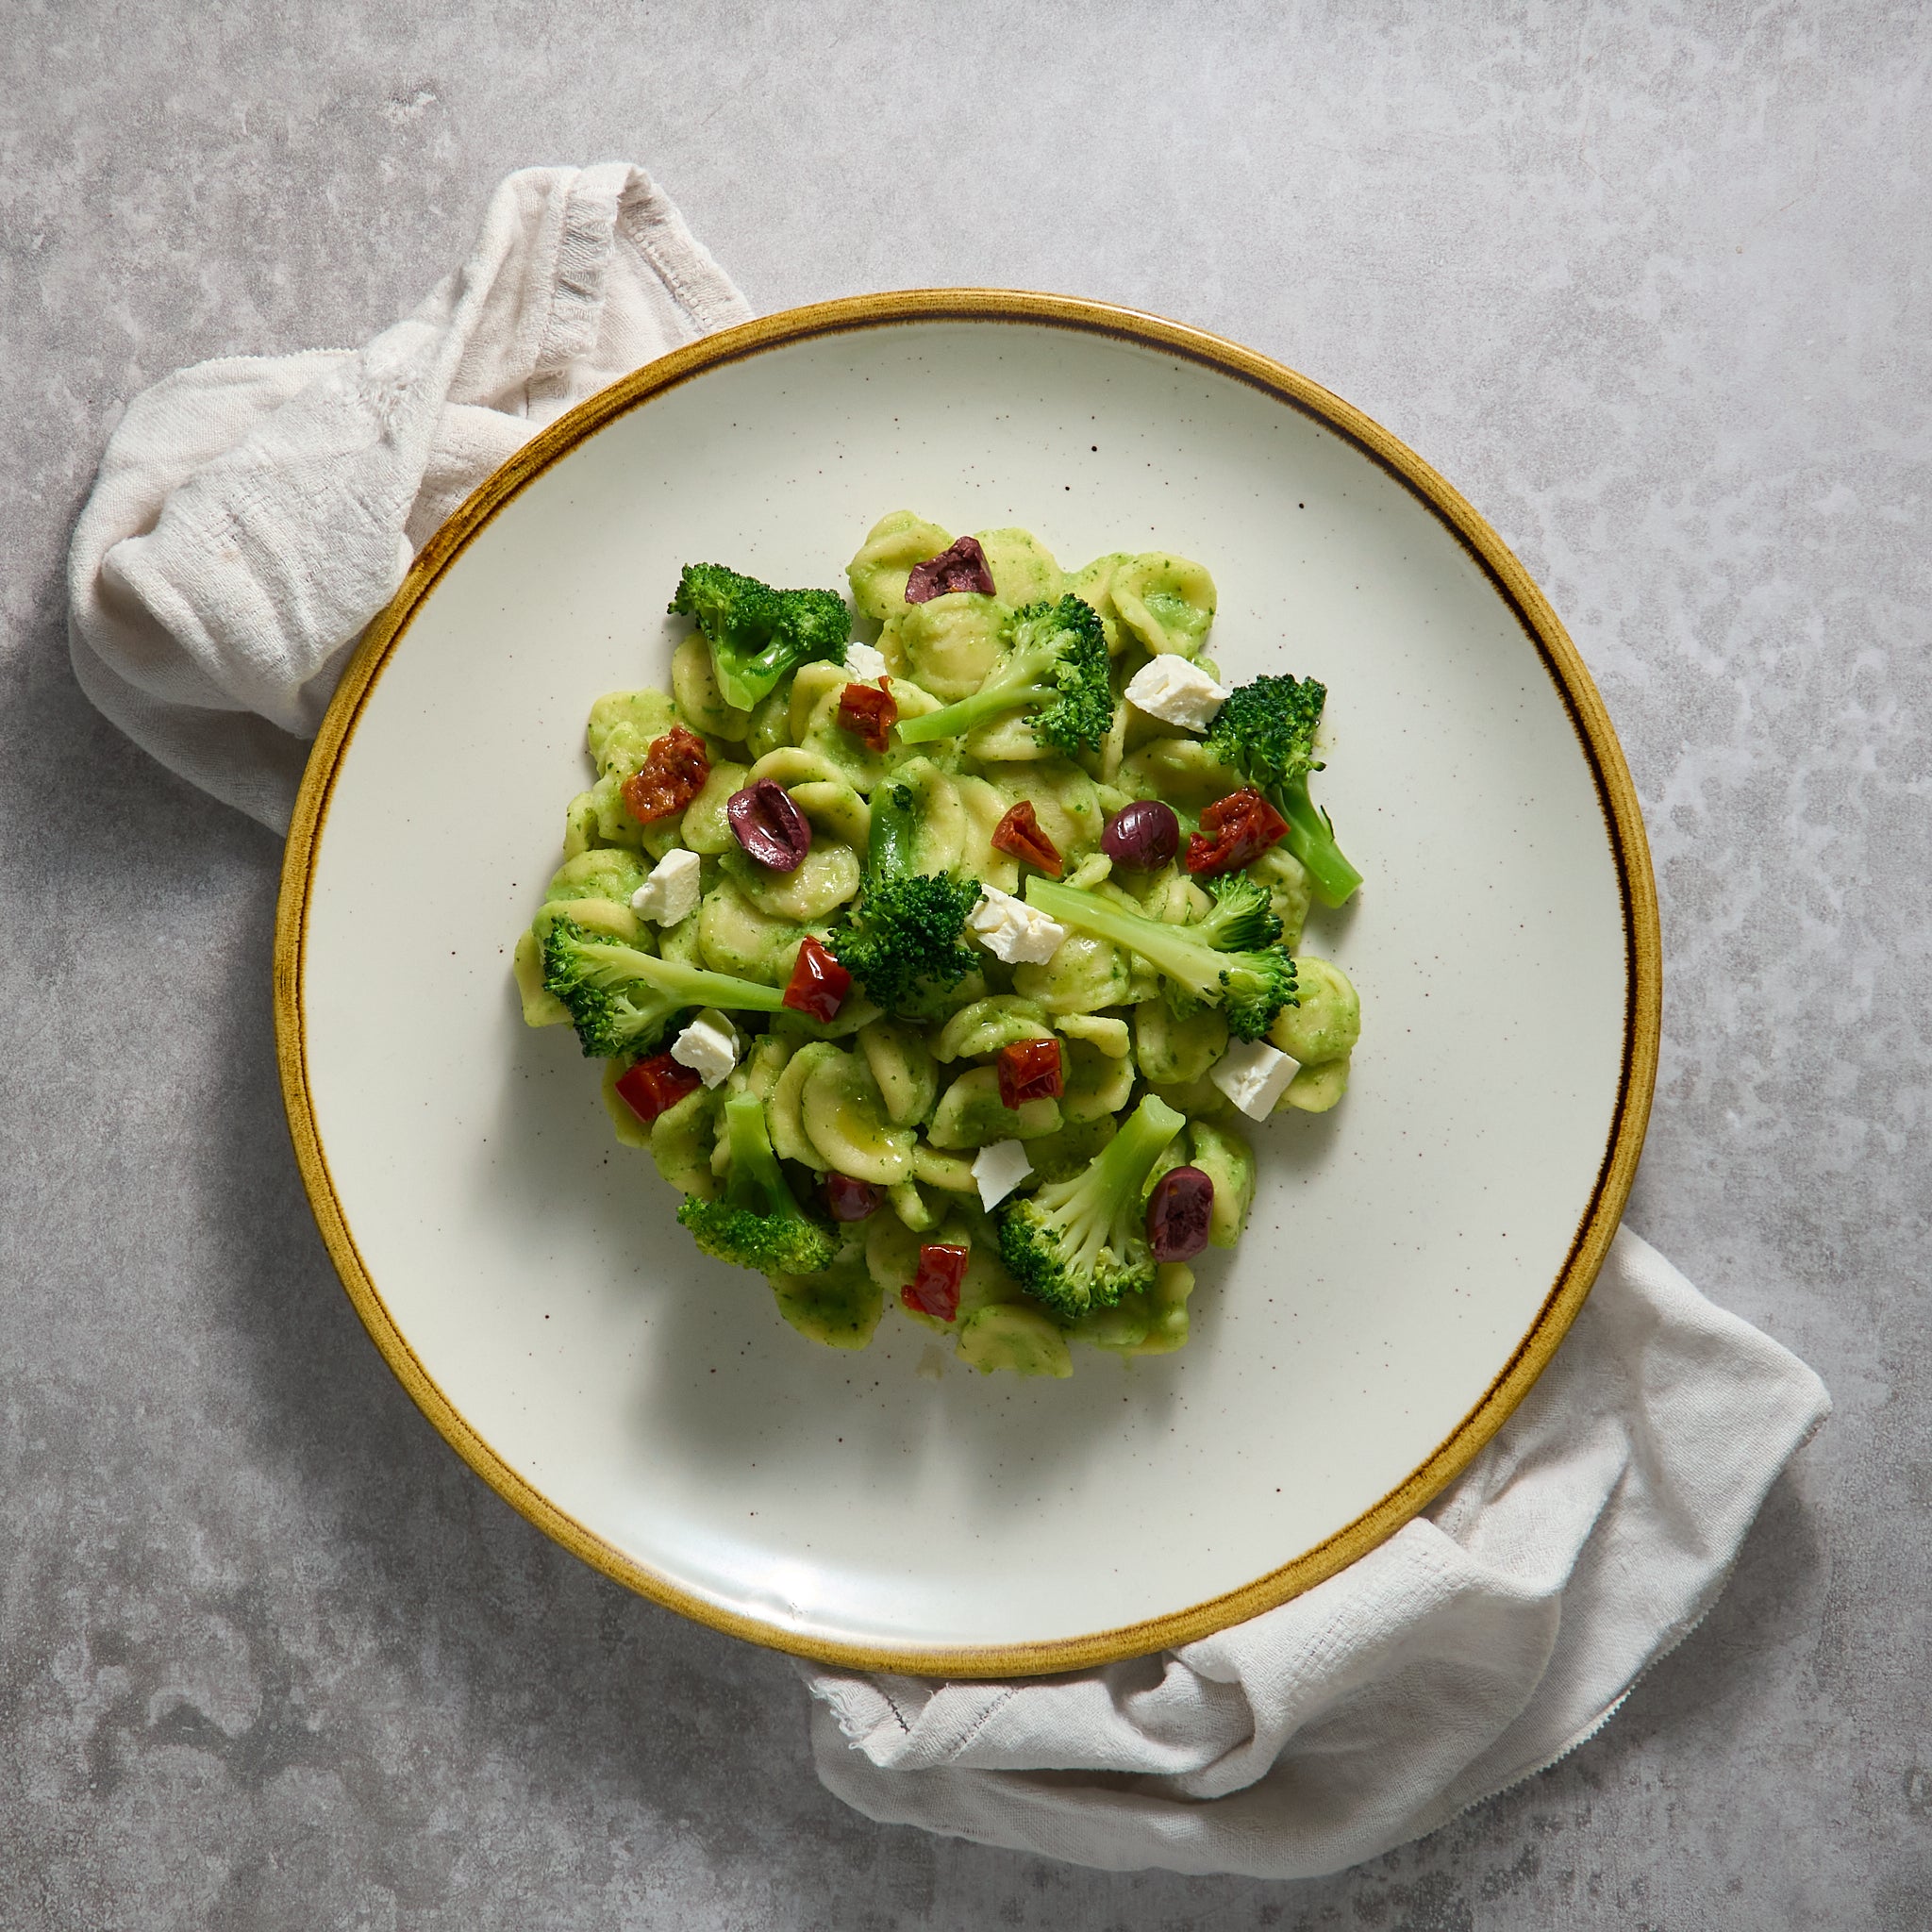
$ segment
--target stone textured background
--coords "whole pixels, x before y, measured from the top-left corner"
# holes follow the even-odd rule
[[[15,0],[0,61],[0,965],[8,1022],[0,1107],[0,1923],[11,1928],[1016,1927],[1922,1927],[1932,1921],[1932,1696],[1928,1696],[1927,1007],[1932,872],[1927,529],[1932,14],[1918,5],[1056,4],[654,4]],[[867,1824],[815,1785],[789,1667],[631,1598],[553,1548],[473,1479],[418,1416],[358,1329],[308,1219],[274,1082],[267,964],[278,852],[267,834],[173,780],[91,714],[67,671],[61,619],[66,533],[125,398],[188,360],[363,340],[460,258],[491,184],[514,165],[614,158],[643,161],[760,308],[883,286],[994,282],[1111,297],[1208,325],[1281,357],[1368,408],[1458,482],[1548,589],[1602,685],[1637,774],[1658,858],[1670,979],[1661,1088],[1631,1221],[1703,1285],[1822,1370],[1839,1414],[1774,1493],[1722,1606],[1603,1734],[1554,1771],[1374,1865],[1307,1886],[1098,1874]]]

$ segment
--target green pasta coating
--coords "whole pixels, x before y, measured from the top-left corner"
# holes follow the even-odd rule
[[[585,734],[592,778],[566,810],[563,859],[513,954],[519,1006],[532,1027],[568,1022],[586,1056],[606,1059],[604,1093],[622,1147],[648,1153],[702,1254],[769,1277],[779,1315],[806,1339],[843,1349],[867,1347],[888,1306],[954,1343],[958,1360],[984,1373],[1065,1377],[1073,1341],[1126,1358],[1182,1347],[1202,1249],[1239,1243],[1266,1159],[1235,1121],[1327,1111],[1342,1098],[1361,1030],[1360,1001],[1339,965],[1298,952],[1311,901],[1339,906],[1360,881],[1307,791],[1327,691],[1319,681],[1270,675],[1237,685],[1212,719],[1173,724],[1125,701],[1135,673],[1168,653],[1201,664],[1217,595],[1204,565],[1165,552],[1111,552],[1069,572],[1031,532],[1003,527],[963,538],[908,509],[875,523],[846,572],[858,613],[829,590],[783,590],[713,561],[685,566],[668,608],[695,625],[676,649],[671,690],[617,689],[595,700]],[[1108,844],[1114,814],[1170,808],[1181,845]],[[922,563],[976,547],[986,573],[956,591]],[[1241,845],[1212,830],[1234,809],[1261,829]]]

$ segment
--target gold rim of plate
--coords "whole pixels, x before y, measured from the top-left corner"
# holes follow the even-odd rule
[[[312,748],[286,844],[274,952],[274,1000],[279,1071],[298,1168],[327,1248],[356,1311],[396,1376],[448,1443],[509,1505],[573,1554],[638,1592],[717,1630],[843,1668],[979,1678],[1069,1672],[1183,1644],[1270,1610],[1355,1562],[1412,1518],[1469,1464],[1528,1391],[1579,1311],[1610,1244],[1634,1178],[1653,1097],[1661,1015],[1661,952],[1654,877],[1635,788],[1605,707],[1571,640],[1536,584],[1485,520],[1427,463],[1361,411],[1289,367],[1217,336],[1135,310],[1074,298],[999,290],[921,290],[841,299],[780,312],[706,336],[616,382],[547,426],[473,492],[423,550],[387,608],[371,623],[334,695]],[[304,947],[313,867],[335,781],[363,707],[416,612],[470,541],[526,485],[611,421],[713,368],[825,335],[931,322],[1027,324],[1110,337],[1210,367],[1290,406],[1346,439],[1429,507],[1482,569],[1538,650],[1564,700],[1594,778],[1621,888],[1626,958],[1624,1057],[1618,1096],[1595,1187],[1564,1262],[1529,1331],[1482,1396],[1443,1441],[1394,1490],[1324,1542],[1240,1588],[1159,1618],[1052,1641],[968,1647],[831,1641],[723,1608],[641,1564],[562,1511],[506,1462],[445,1396],[393,1320],[361,1257],[334,1185],[309,1097],[303,1008]]]

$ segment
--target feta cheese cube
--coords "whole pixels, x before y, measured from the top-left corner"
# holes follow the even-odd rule
[[[1151,717],[1188,730],[1205,732],[1226,699],[1229,692],[1191,660],[1172,653],[1156,657],[1134,675],[1124,690],[1128,702]]]
[[[666,854],[630,898],[631,908],[639,915],[661,925],[675,925],[695,910],[700,893],[700,861],[698,854],[678,847]]]
[[[843,666],[855,677],[861,681],[874,682],[888,673],[889,667],[885,656],[873,645],[855,641],[848,644]]]
[[[1264,1041],[1234,1041],[1210,1072],[1211,1081],[1244,1113],[1256,1120],[1267,1119],[1300,1069],[1300,1062]]]
[[[1010,1193],[1032,1172],[1030,1160],[1022,1142],[1016,1140],[1007,1140],[989,1144],[981,1149],[973,1164],[973,1174],[977,1184],[983,1208],[989,1211]]]
[[[1021,898],[991,886],[984,886],[983,896],[969,916],[968,924],[995,956],[1007,963],[1047,963],[1067,937],[1067,928]]]
[[[720,1016],[705,1012],[685,1027],[670,1049],[671,1058],[699,1074],[707,1088],[716,1088],[729,1075],[737,1061],[737,1041],[728,1024]]]

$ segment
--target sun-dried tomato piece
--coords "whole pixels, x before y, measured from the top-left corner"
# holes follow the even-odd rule
[[[1197,876],[1211,876],[1246,867],[1276,842],[1287,830],[1287,823],[1263,795],[1253,787],[1245,787],[1209,805],[1201,815],[1199,832],[1191,835],[1184,862],[1188,873]]]
[[[901,1300],[906,1307],[949,1324],[957,1318],[961,1286],[970,1257],[970,1250],[966,1246],[935,1243],[921,1245],[914,1281],[901,1288]]]
[[[709,760],[702,740],[682,724],[675,724],[669,732],[651,742],[643,765],[625,781],[621,792],[626,808],[639,823],[649,824],[684,810],[703,789],[710,774]]]
[[[761,778],[732,794],[726,805],[726,822],[741,848],[755,860],[774,871],[790,873],[799,866],[811,849],[811,825],[782,786],[771,778]]]
[[[880,686],[850,682],[843,688],[838,712],[838,724],[872,751],[882,754],[888,747],[888,734],[898,718],[898,705],[882,678]]]
[[[912,567],[905,594],[907,603],[919,604],[946,593],[969,591],[991,596],[996,594],[994,581],[982,548],[976,539],[966,535],[937,556]]]
[[[700,1074],[674,1060],[669,1051],[636,1063],[618,1077],[614,1085],[618,1094],[645,1125],[651,1125],[662,1114],[702,1085]]]
[[[1005,814],[994,830],[991,841],[992,847],[1023,860],[1053,877],[1060,877],[1064,861],[1052,841],[1039,824],[1034,805],[1030,801],[1021,800]]]
[[[998,1089],[1002,1105],[1011,1110],[1026,1101],[1039,1098],[1058,1098],[1063,1091],[1064,1079],[1060,1043],[1056,1038],[1021,1040],[1001,1048],[996,1063]]]
[[[874,1184],[835,1171],[827,1174],[825,1180],[825,1193],[828,1209],[833,1220],[841,1224],[851,1224],[866,1220],[877,1211],[884,1199],[883,1191]]]
[[[1146,1224],[1150,1248],[1157,1261],[1167,1262],[1190,1259],[1208,1245],[1214,1193],[1212,1179],[1202,1171],[1189,1165],[1169,1170],[1156,1184],[1147,1207]]]
[[[835,1019],[852,984],[854,975],[815,938],[808,935],[801,943],[789,983],[782,997],[783,1005],[822,1023]]]

